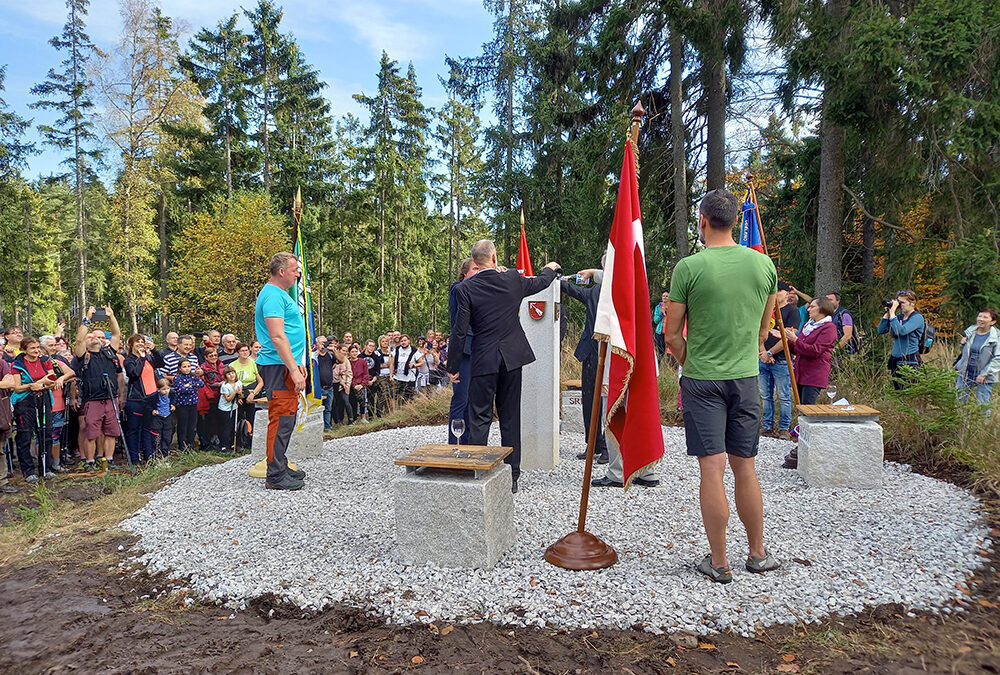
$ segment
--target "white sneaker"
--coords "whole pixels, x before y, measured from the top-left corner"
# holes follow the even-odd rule
[[[33,484],[38,482],[39,478],[35,475],[34,474],[27,477],[26,476],[25,482],[29,484]]]

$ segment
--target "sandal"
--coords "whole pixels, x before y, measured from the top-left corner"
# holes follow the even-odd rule
[[[729,567],[720,567],[716,568],[711,565],[711,552],[703,560],[695,565],[695,570],[706,576],[714,582],[721,583],[730,583],[732,579],[731,571]]]
[[[758,573],[762,573],[775,570],[780,567],[780,562],[775,558],[765,549],[765,555],[762,557],[756,557],[752,555],[747,556],[746,569],[751,572]]]

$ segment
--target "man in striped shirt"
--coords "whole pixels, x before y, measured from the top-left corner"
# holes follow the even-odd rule
[[[197,357],[194,353],[194,339],[193,335],[184,335],[179,338],[176,351],[169,351],[163,356],[164,364],[162,371],[163,376],[172,383],[180,361],[185,359],[190,361],[193,374],[200,377],[203,373]]]

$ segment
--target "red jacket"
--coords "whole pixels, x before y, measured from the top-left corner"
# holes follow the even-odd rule
[[[198,411],[201,415],[207,413],[212,407],[216,405],[220,396],[220,389],[224,379],[223,374],[225,366],[217,359],[214,368],[207,360],[199,365],[203,372],[202,379],[206,385],[198,390],[199,402],[198,407]]]
[[[837,329],[832,320],[816,328],[807,336],[799,333],[797,340],[789,343],[790,350],[796,355],[794,367],[797,384],[824,388],[828,387],[833,347],[837,340]]]

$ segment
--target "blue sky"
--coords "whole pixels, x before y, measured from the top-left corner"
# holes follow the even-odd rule
[[[283,28],[295,36],[309,62],[315,66],[328,86],[325,93],[336,115],[360,111],[351,94],[374,91],[379,58],[383,49],[405,69],[407,62],[413,60],[426,105],[438,107],[445,99],[436,75],[445,73],[444,56],[477,56],[483,43],[491,39],[492,19],[479,0],[299,0],[276,3],[284,7]],[[28,105],[35,100],[29,88],[42,81],[50,68],[57,67],[65,55],[49,46],[48,39],[60,33],[66,20],[65,0],[0,0],[0,65],[8,65],[3,97],[14,112],[33,119],[35,124],[51,121],[53,116],[42,110],[29,110]],[[213,26],[242,7],[253,8],[257,0],[159,0],[164,14],[189,25],[189,34],[205,26]],[[121,28],[117,0],[92,0],[87,21],[89,34],[98,46],[107,49],[115,42]],[[58,171],[59,155],[41,145],[42,154],[31,159],[27,177]]]

